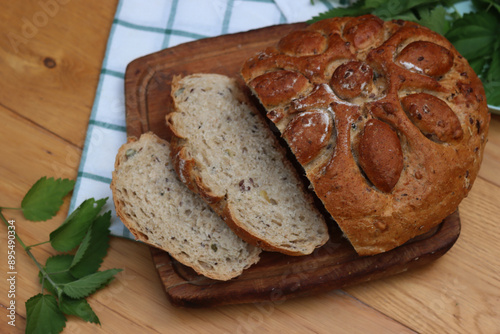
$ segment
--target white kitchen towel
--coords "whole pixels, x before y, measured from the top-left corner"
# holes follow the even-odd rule
[[[89,122],[77,179],[70,206],[70,213],[87,198],[109,198],[104,209],[112,211],[111,235],[129,238],[133,237],[116,216],[109,187],[116,154],[119,148],[126,140],[125,108],[124,97],[124,77],[127,64],[139,57],[173,46],[198,39],[239,32],[272,25],[304,21],[321,12],[339,5],[343,1],[311,0],[173,0],[121,0],[118,5],[109,36],[98,85]]]

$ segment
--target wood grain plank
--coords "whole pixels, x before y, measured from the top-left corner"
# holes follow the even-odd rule
[[[85,1],[30,1],[0,2],[0,46],[0,71],[2,78],[0,82],[0,104],[28,118],[34,122],[75,144],[82,146],[103,58],[109,30],[118,0],[106,1],[93,0]]]
[[[0,206],[13,207],[19,207],[24,195],[34,182],[39,178],[46,175],[74,179],[80,155],[80,149],[64,141],[22,117],[0,106],[0,142],[5,143],[0,146],[0,154],[2,158],[0,166]],[[16,299],[18,316],[16,329],[24,329],[25,323],[25,315],[24,301],[41,291],[37,278],[38,272],[34,264],[18,245],[16,251],[16,268],[18,273],[16,283]],[[37,223],[27,222],[18,210],[2,210],[5,217],[16,221],[16,232],[22,236],[24,242],[29,245],[48,240],[50,231],[54,230],[66,217],[69,202],[68,198],[57,216],[52,221]],[[2,254],[7,254],[7,236],[6,229],[2,222],[0,229],[0,242]],[[50,247],[41,247],[33,250],[38,258],[43,262],[50,254]],[[9,301],[6,291],[6,281],[4,278],[0,287],[0,305],[6,305]],[[0,269],[2,273],[8,272],[6,260],[0,262]],[[3,333],[10,333],[15,328],[5,327]],[[6,320],[6,309],[2,307],[2,319]],[[6,321],[0,321],[0,326],[8,326]]]
[[[80,148],[54,136],[53,134],[21,116],[0,106],[0,143],[0,155],[2,159],[0,166],[0,173],[2,180],[0,184],[0,199],[3,206],[18,206],[21,202],[16,202],[23,193],[39,178],[46,175],[58,178],[62,177],[75,179],[80,158],[81,152]]]

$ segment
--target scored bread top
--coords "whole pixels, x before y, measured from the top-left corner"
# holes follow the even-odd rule
[[[152,133],[144,133],[139,140],[131,138],[120,149],[117,155],[111,185],[116,212],[126,226],[137,239],[168,252],[180,262],[192,268],[200,274],[218,280],[228,280],[241,274],[243,270],[258,262],[261,250],[245,242],[236,236],[210,207],[200,198],[189,190],[177,177],[170,158],[169,144]]]
[[[300,255],[309,254],[328,240],[328,230],[323,216],[315,209],[311,195],[306,192],[295,170],[285,156],[285,152],[257,110],[252,107],[234,79],[215,74],[193,74],[183,78],[175,77],[172,84],[172,96],[176,111],[167,115],[167,124],[174,135],[171,141],[173,158],[177,172],[190,189],[200,194],[241,238],[266,250],[277,251],[292,255]]]
[[[276,45],[254,55],[243,64],[241,74],[246,83],[258,98],[305,170],[318,196],[360,255],[376,254],[393,248],[420,234],[429,231],[455,210],[471,188],[479,169],[487,136],[490,118],[482,84],[468,63],[444,37],[415,23],[399,20],[385,22],[371,14],[366,16],[326,19],[283,37]]]

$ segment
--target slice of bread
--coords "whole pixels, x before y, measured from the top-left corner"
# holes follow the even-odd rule
[[[305,189],[296,171],[286,157],[286,153],[259,113],[250,103],[234,79],[216,74],[193,74],[183,78],[175,77],[172,84],[172,95],[175,111],[167,115],[166,121],[173,135],[171,142],[174,165],[182,181],[191,189],[201,195],[238,235],[246,241],[266,250],[280,252],[290,255],[303,255],[312,253],[314,249],[324,244],[329,239],[327,226],[324,218],[314,206],[312,196]]]
[[[192,268],[198,273],[210,278],[220,280],[228,280],[241,274],[243,270],[258,262],[261,250],[245,242],[236,236],[210,207],[198,196],[192,192],[178,179],[170,159],[170,149],[168,143],[152,133],[144,133],[139,140],[132,138],[120,148],[117,155],[111,185],[117,215],[137,239],[168,252],[180,262]]]

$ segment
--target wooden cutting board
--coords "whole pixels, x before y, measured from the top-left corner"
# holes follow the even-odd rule
[[[458,238],[460,231],[460,220],[458,211],[448,217],[434,230],[391,251],[373,256],[359,257],[336,225],[330,225],[330,241],[309,256],[293,257],[276,253],[264,252],[259,263],[246,270],[240,277],[226,282],[215,281],[198,275],[191,269],[177,262],[166,253],[155,248],[151,248],[152,257],[171,304],[187,307],[202,307],[255,302],[275,302],[294,297],[323,292],[400,273],[426,264],[437,259],[448,251]],[[168,140],[170,136],[165,125],[165,116],[171,109],[170,86],[173,76],[204,72],[223,74],[237,78],[244,85],[238,75],[240,67],[244,60],[256,52],[273,44],[290,31],[304,27],[303,23],[287,25],[279,25],[251,31],[195,41],[160,51],[135,60],[128,65],[125,76],[127,135],[139,137],[144,132],[151,131]]]

